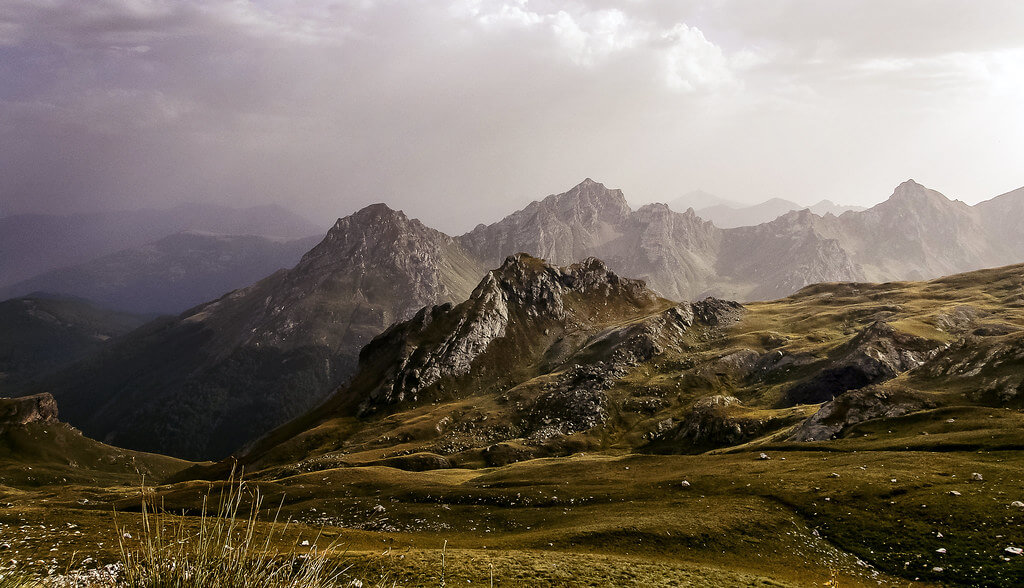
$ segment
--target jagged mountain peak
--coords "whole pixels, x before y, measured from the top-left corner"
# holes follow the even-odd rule
[[[413,222],[419,222],[414,219],[410,221],[403,211],[393,209],[384,203],[375,203],[366,206],[346,217],[339,218],[330,231],[336,231],[345,229],[353,225],[368,227],[376,225],[384,225],[396,222],[402,223]]]
[[[527,309],[531,315],[547,314],[557,318],[565,318],[567,312],[563,297],[570,292],[583,295],[599,294],[606,297],[615,296],[636,304],[650,304],[658,298],[642,280],[624,279],[612,272],[602,260],[592,257],[565,267],[557,267],[523,252],[508,257],[500,267],[488,273],[472,295],[471,300],[500,299],[504,303]]]
[[[621,216],[628,215],[631,210],[621,190],[608,188],[602,183],[586,178],[567,192],[549,196],[543,200],[541,204],[550,204],[555,206],[557,213],[585,210],[599,213],[607,212]]]

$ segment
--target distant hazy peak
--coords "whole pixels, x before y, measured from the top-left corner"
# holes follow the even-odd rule
[[[937,191],[928,188],[918,183],[911,178],[897,186],[887,202],[898,203],[916,204],[935,203],[948,203],[953,201]]]
[[[366,206],[346,217],[340,218],[337,220],[332,230],[337,229],[353,222],[361,225],[377,223],[385,223],[394,220],[405,222],[409,219],[402,211],[393,209],[384,203],[375,203]]]
[[[557,212],[566,212],[572,210],[582,210],[605,211],[623,215],[628,214],[631,210],[621,190],[608,188],[604,185],[589,178],[586,178],[567,192],[546,197],[540,204],[545,205],[554,205]]]

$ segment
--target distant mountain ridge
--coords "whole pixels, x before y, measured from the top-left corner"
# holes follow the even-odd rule
[[[926,278],[1024,260],[1022,242],[1005,219],[1024,197],[1024,190],[971,207],[909,181],[896,188],[891,199],[866,211],[819,216],[804,208],[758,226],[721,229],[690,211],[679,213],[660,203],[632,210],[620,192],[588,179],[568,191],[539,200],[491,225],[481,225],[459,237],[448,236],[379,203],[340,220],[297,265],[168,320],[143,328],[106,351],[102,357],[67,371],[45,384],[55,391],[68,419],[94,437],[129,447],[195,458],[219,457],[313,407],[353,374],[360,348],[393,323],[411,318],[421,306],[465,301],[486,269],[499,266],[508,255],[525,252],[564,267],[595,256],[618,276],[643,279],[654,292],[671,300],[692,300],[711,295],[729,299],[750,300],[783,297],[811,283]]]
[[[322,234],[324,229],[278,205],[237,208],[192,202],[164,210],[149,209],[64,215],[24,214],[0,218],[0,287],[7,286],[52,270],[79,264],[126,249],[142,246],[181,231],[198,231],[231,235],[255,235],[280,239],[296,239]]]
[[[734,228],[744,226],[754,226],[769,222],[789,212],[808,209],[816,215],[823,216],[830,214],[838,216],[847,211],[863,211],[864,207],[840,205],[826,199],[808,207],[782,198],[772,198],[760,203],[749,205],[727,200],[702,192],[697,192],[669,202],[669,207],[676,212],[683,212],[692,207],[700,218],[712,221],[718,228]]]
[[[319,241],[318,237],[289,240],[279,240],[253,235],[224,235],[187,231],[171,235],[152,243],[116,252],[78,265],[57,269],[0,289],[0,300],[35,292],[42,292],[84,298],[104,307],[128,312],[176,314],[235,289],[246,286],[280,269],[294,266],[304,253]]]

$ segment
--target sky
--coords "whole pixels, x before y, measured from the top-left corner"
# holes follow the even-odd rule
[[[918,0],[697,1],[369,0],[3,0],[0,4],[0,215],[167,206],[190,200],[242,206],[279,203],[315,220],[332,219],[380,201],[453,234],[497,219],[535,199],[567,190],[587,176],[623,191],[631,203],[667,201],[697,189],[744,203],[779,197],[807,204],[823,199],[866,206],[883,200],[908,177],[970,204],[1024,185],[1024,1]]]

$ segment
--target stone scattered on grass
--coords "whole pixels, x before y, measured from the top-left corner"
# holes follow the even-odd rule
[[[767,454],[762,452],[763,453],[760,453],[757,459],[762,460],[770,460],[771,458]]]
[[[961,494],[960,492],[955,490],[951,490],[950,492],[949,490],[949,494],[953,496],[961,496]]]
[[[1020,501],[1014,501],[1010,503],[1011,508],[1012,507],[1021,508],[1024,508],[1024,502]]]
[[[975,472],[971,474],[971,480],[974,481],[983,481],[983,475],[977,472]]]
[[[1020,555],[1024,554],[1024,549],[1017,547],[1012,546],[1008,546],[1003,550],[1007,553],[1020,556]]]
[[[681,486],[684,488],[688,488],[692,485],[686,480],[684,480],[681,482]]]

